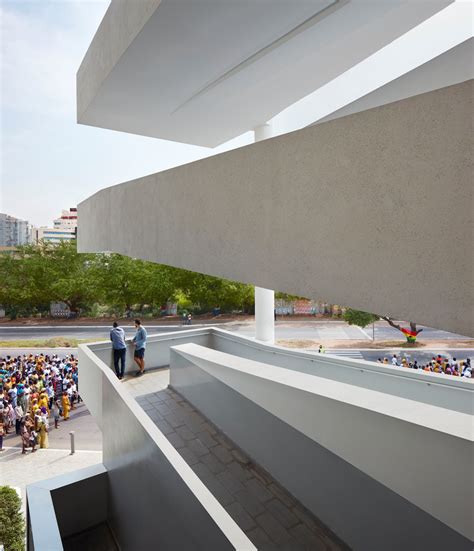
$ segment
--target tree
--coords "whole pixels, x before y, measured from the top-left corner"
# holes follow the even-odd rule
[[[214,307],[218,306],[223,310],[241,309],[247,311],[252,308],[254,301],[254,287],[250,285],[185,270],[180,270],[176,281],[177,285],[188,299],[194,304],[200,305],[201,310],[209,311]]]
[[[362,311],[355,310],[348,308],[343,315],[343,319],[350,325],[355,325],[363,328],[379,319],[380,317],[374,314]]]
[[[372,323],[380,319],[384,320],[391,326],[402,332],[406,338],[407,342],[412,344],[415,343],[418,335],[423,329],[417,329],[416,323],[409,321],[410,329],[404,328],[398,324],[391,318],[387,316],[382,316],[362,311],[355,310],[348,308],[342,318],[350,325],[356,325],[363,328]]]
[[[24,551],[25,525],[23,516],[21,512],[21,500],[17,493],[13,488],[6,486],[0,486],[0,544],[3,544],[5,551]]]
[[[397,329],[403,333],[406,338],[407,342],[412,344],[416,342],[416,339],[419,333],[423,331],[423,329],[417,329],[417,325],[413,322],[409,322],[410,329],[404,328],[395,322],[392,318],[385,316],[381,316],[383,320],[387,322],[391,326]]]

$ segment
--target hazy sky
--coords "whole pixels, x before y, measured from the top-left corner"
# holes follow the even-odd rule
[[[60,213],[61,209],[73,206],[101,188],[213,154],[214,150],[84,126],[76,124],[75,101],[75,74],[108,5],[108,0],[29,0],[0,0],[1,34],[1,154],[0,211],[28,220],[36,225],[49,225]],[[247,136],[240,139],[238,143],[246,143],[251,139]]]
[[[209,149],[80,125],[76,124],[75,101],[75,74],[108,5],[109,0],[0,0],[1,47],[0,64],[1,141],[0,148],[0,211],[28,220],[36,225],[50,225],[62,209],[74,206],[99,189],[200,158],[252,141],[252,134],[248,133],[216,149]],[[328,114],[450,48],[472,31],[472,25],[458,8],[471,2],[459,2],[419,26],[276,117],[274,123],[277,133],[293,130]]]

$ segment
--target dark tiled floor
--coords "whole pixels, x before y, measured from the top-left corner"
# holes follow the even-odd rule
[[[261,550],[310,551],[328,550],[332,551],[348,549],[340,543],[308,511],[257,465],[255,464],[224,435],[220,432],[186,401],[181,396],[169,389],[138,397],[137,401],[204,483],[256,546]]]

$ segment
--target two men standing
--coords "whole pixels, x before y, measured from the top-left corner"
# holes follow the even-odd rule
[[[126,352],[127,345],[125,339],[125,331],[114,321],[112,330],[110,332],[110,339],[112,342],[114,366],[119,381],[123,379],[125,370]],[[147,337],[147,333],[140,320],[136,318],[135,322],[136,334],[132,341],[135,346],[134,356],[134,360],[139,369],[136,373],[136,377],[142,375],[145,371],[145,363],[144,359]]]

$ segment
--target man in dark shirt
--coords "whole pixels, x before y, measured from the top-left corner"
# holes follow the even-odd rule
[[[118,378],[121,380],[123,379],[125,369],[126,353],[125,331],[115,322],[114,321],[112,330],[110,332],[110,340],[112,341],[114,361],[114,367]],[[120,362],[120,368],[118,367]]]

